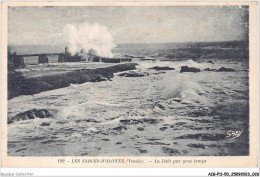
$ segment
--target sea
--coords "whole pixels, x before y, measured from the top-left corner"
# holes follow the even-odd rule
[[[138,64],[135,70],[122,72],[126,73],[133,72],[142,77],[125,77],[116,72],[110,80],[98,82],[88,82],[81,84],[72,84],[68,87],[47,91],[32,95],[22,95],[8,100],[8,119],[13,117],[20,113],[35,109],[46,109],[54,116],[47,118],[37,118],[15,122],[8,125],[8,156],[15,156],[249,156],[249,62],[248,41],[231,41],[229,42],[172,43],[162,44],[120,44],[112,51],[115,56],[127,56],[133,58],[132,62]],[[51,56],[48,64],[37,65],[37,57],[25,57],[26,67],[20,70],[26,73],[34,71],[44,70],[50,65],[72,68],[78,66],[85,68],[106,67],[106,64],[98,63],[67,63],[61,64],[57,63],[57,56]],[[64,52],[64,46],[10,46],[18,54],[49,53]],[[201,72],[180,72],[183,66],[198,68]],[[220,67],[231,68],[235,72],[217,71]],[[173,70],[160,70],[159,67],[167,67]]]

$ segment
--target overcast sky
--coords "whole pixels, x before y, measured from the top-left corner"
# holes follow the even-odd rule
[[[107,27],[107,29],[112,36],[115,43],[151,43],[174,42],[192,42],[215,41],[220,41],[241,40],[245,36],[246,28],[246,24],[244,19],[246,11],[244,8],[240,8],[236,6],[223,7],[213,6],[199,6],[195,7],[187,6],[172,6],[164,7],[159,7],[9,7],[8,12],[8,40],[9,44],[24,45],[41,44],[39,45],[60,44],[65,44],[65,39],[63,31],[66,24],[79,25],[83,23],[97,23]]]

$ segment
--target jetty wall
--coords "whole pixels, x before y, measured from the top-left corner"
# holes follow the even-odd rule
[[[123,63],[103,68],[92,69],[88,70],[87,69],[75,70],[70,72],[53,74],[54,75],[48,75],[36,77],[31,78],[25,77],[19,72],[11,72],[8,75],[8,99],[10,99],[22,95],[30,95],[38,93],[45,91],[61,88],[70,86],[70,84],[79,84],[87,82],[98,82],[106,80],[112,78],[114,73],[119,72],[136,69],[136,63]]]

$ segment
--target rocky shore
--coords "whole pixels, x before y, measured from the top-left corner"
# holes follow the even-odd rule
[[[64,73],[57,73],[50,75],[46,75],[34,77],[28,77],[24,76],[21,72],[9,72],[8,77],[8,99],[10,99],[22,95],[30,95],[46,91],[60,88],[67,87],[71,84],[80,84],[86,82],[98,82],[108,80],[113,77],[113,73],[131,70],[135,69],[136,63],[122,63],[124,64],[119,64],[103,68],[89,69],[79,69],[72,71]]]

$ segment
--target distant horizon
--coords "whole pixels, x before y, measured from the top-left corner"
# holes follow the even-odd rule
[[[193,42],[166,42],[150,43],[115,43],[116,45],[125,44],[178,44],[193,43],[218,43],[233,42],[249,42],[246,40],[232,40],[228,41],[209,41]],[[19,44],[8,44],[8,46],[33,46],[31,45],[40,46],[62,46],[60,45],[67,46],[64,44],[53,44],[55,45],[47,44],[21,44],[23,45]]]

